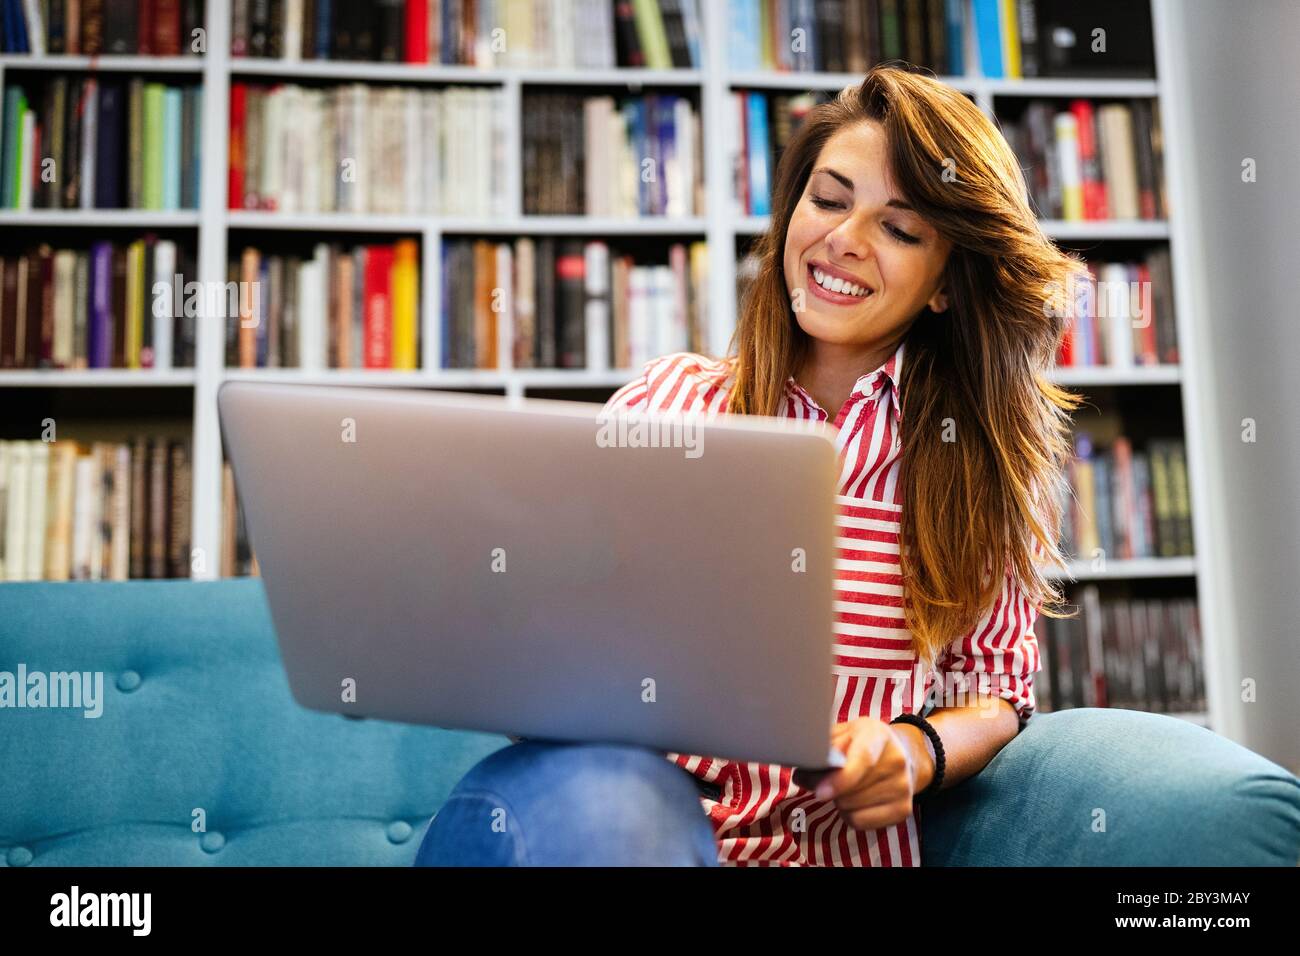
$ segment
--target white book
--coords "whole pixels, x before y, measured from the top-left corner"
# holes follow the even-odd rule
[[[368,88],[363,84],[348,85],[344,93],[345,104],[344,119],[348,126],[348,150],[344,155],[344,161],[351,163],[352,181],[349,185],[349,203],[342,211],[363,214],[371,209],[370,183],[371,179],[369,162],[366,115],[369,111]]]
[[[90,77],[85,80],[85,108],[81,128],[80,179],[79,205],[81,209],[95,209],[95,201],[97,157],[98,83],[96,78]]]
[[[1096,308],[1098,316],[1104,316],[1107,333],[1108,362],[1109,366],[1125,368],[1134,365],[1133,330],[1134,313],[1131,302],[1132,291],[1127,267],[1121,263],[1105,263],[1100,267],[1099,276],[1102,286],[1097,297]]]
[[[695,199],[697,184],[699,141],[696,130],[696,111],[690,100],[684,97],[678,100],[675,110],[675,138],[682,178],[681,216],[693,216],[696,212]]]
[[[514,315],[513,290],[513,251],[509,242],[498,242],[496,246],[495,274],[501,294],[497,315],[497,346],[498,368],[504,370],[513,369]]]
[[[586,367],[593,371],[607,371],[609,367],[610,333],[611,323],[609,277],[609,247],[604,241],[591,241],[584,245],[584,286],[585,302],[584,307]]]
[[[1057,151],[1062,193],[1063,218],[1072,221],[1083,220],[1080,158],[1078,148],[1077,118],[1070,111],[1062,111],[1054,115],[1054,131],[1057,144]]]
[[[677,242],[670,247],[668,272],[669,282],[668,292],[669,296],[670,336],[667,352],[687,351],[690,344],[690,331],[688,307],[690,276],[687,249],[684,243]]]
[[[305,207],[309,212],[325,212],[335,209],[338,176],[337,167],[337,133],[332,97],[320,90],[307,90],[306,95],[307,111],[310,117],[306,127],[307,142],[320,144],[314,153],[315,162],[310,163],[304,173],[303,192]]]
[[[470,216],[492,216],[497,214],[494,194],[497,146],[504,139],[495,135],[498,129],[494,107],[496,99],[492,90],[479,89],[472,92],[471,111],[471,128],[475,130],[477,143],[476,155],[480,157],[490,157],[489,163],[473,162],[475,204]]]
[[[73,364],[73,346],[75,315],[76,251],[64,249],[55,252],[53,258],[53,303],[54,333],[52,345],[52,358],[57,367],[71,368]]]
[[[52,445],[49,469],[49,498],[47,506],[47,536],[44,578],[51,581],[68,580],[71,574],[71,536],[75,489],[75,470],[78,450],[75,442],[63,441]]]
[[[92,557],[99,549],[99,475],[96,457],[92,454],[78,455],[75,470],[75,484],[73,530],[73,578],[79,580],[92,580]]]
[[[305,163],[307,148],[316,149],[316,143],[304,143],[302,124],[303,105],[301,98],[301,88],[294,85],[287,85],[280,88],[278,99],[279,103],[275,116],[282,125],[276,136],[278,142],[276,151],[280,157],[277,163],[277,170],[281,178],[277,210],[286,213],[297,213],[303,208],[300,186],[301,171]]]
[[[281,210],[284,202],[285,136],[284,104],[290,86],[278,86],[271,89],[264,98],[261,146],[261,196],[270,202],[270,209]]]
[[[482,68],[492,68],[500,65],[492,48],[494,30],[503,26],[504,13],[502,9],[506,0],[477,0],[477,19],[474,49],[475,65]]]
[[[422,156],[423,170],[421,190],[421,209],[427,215],[439,215],[442,208],[441,197],[441,171],[443,167],[444,140],[443,135],[443,96],[439,90],[422,90],[421,95],[422,118],[421,127],[423,142]]]
[[[297,283],[298,319],[298,345],[299,367],[305,371],[318,371],[324,368],[326,356],[325,335],[328,319],[327,271],[328,267],[328,243],[319,243],[315,246],[313,258],[300,264],[296,278]]]
[[[26,546],[25,567],[25,581],[40,580],[43,576],[46,535],[46,515],[48,486],[49,444],[43,441],[32,441],[30,445],[30,454],[25,518],[27,526],[24,537]]]
[[[6,581],[26,581],[27,531],[28,485],[30,474],[31,446],[34,442],[24,441],[8,442],[6,491],[5,566]]]
[[[678,320],[676,299],[677,287],[672,268],[668,265],[655,265],[654,269],[655,289],[655,316],[657,345],[655,353],[652,357],[686,350],[685,323]]]
[[[487,187],[490,201],[488,207],[494,216],[507,216],[510,210],[510,198],[506,194],[507,170],[510,160],[506,153],[506,131],[508,123],[504,90],[494,88],[488,91],[487,98],[492,114],[492,123],[495,146],[493,155],[496,161],[492,170],[491,179]]]
[[[651,343],[651,303],[650,298],[651,266],[634,266],[628,272],[628,339],[630,368],[638,368],[650,359]]]
[[[283,15],[283,28],[282,59],[286,61],[298,61],[301,57],[301,51],[303,39],[303,29],[304,7],[303,0],[285,0]]]
[[[584,30],[584,41],[579,48],[586,52],[589,58],[586,65],[595,69],[613,68],[617,66],[617,59],[615,43],[615,26],[613,18],[613,5],[602,0],[585,0],[586,9],[582,15],[582,23],[587,25]]]
[[[447,186],[443,196],[445,204],[441,214],[445,216],[458,216],[463,214],[465,206],[465,195],[471,185],[467,180],[463,163],[464,142],[471,137],[459,135],[459,131],[466,129],[463,101],[467,91],[455,87],[444,90],[444,121],[449,134],[446,143],[446,164],[443,181]]]
[[[155,288],[150,291],[154,306],[151,310],[154,354],[153,367],[157,370],[170,370],[174,363],[173,329],[175,322],[174,308],[177,265],[177,248],[174,241],[161,239],[154,244],[153,272]],[[165,307],[156,300],[158,296],[165,297]]]
[[[581,34],[585,40],[588,34],[586,29],[580,29],[575,20],[572,0],[551,0],[551,23],[552,57],[551,66],[562,69],[570,69],[576,66],[575,45],[574,38]]]
[[[418,88],[403,89],[402,102],[403,132],[402,136],[404,184],[401,200],[401,212],[406,215],[417,215],[423,210],[423,177],[425,166],[423,155],[424,136],[421,128],[423,108],[422,93]]]
[[[23,0],[23,11],[28,39],[29,53],[35,56],[43,56],[46,52],[46,38],[43,11],[44,4],[39,0]],[[29,152],[23,155],[31,155]]]
[[[330,107],[334,117],[335,135],[335,153],[331,158],[331,178],[335,185],[335,205],[325,207],[325,211],[345,211],[351,207],[355,185],[346,165],[348,158],[353,155],[351,123],[349,117],[350,97],[347,93],[347,88],[336,88],[330,92]]]

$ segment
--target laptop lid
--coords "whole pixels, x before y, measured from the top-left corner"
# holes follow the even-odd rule
[[[321,711],[546,739],[633,743],[661,750],[810,767],[826,767],[834,684],[831,667],[835,495],[840,465],[828,429],[814,424],[736,416],[708,422],[664,416],[598,418],[598,405],[375,388],[227,382],[217,394],[221,425],[293,695],[303,706]]]

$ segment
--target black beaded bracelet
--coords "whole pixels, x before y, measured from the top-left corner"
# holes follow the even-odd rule
[[[929,737],[934,749],[934,758],[935,768],[933,777],[925,789],[915,795],[916,799],[928,798],[939,791],[944,777],[945,760],[942,742],[936,730],[925,718],[915,714],[901,714],[889,722],[911,724],[919,728]]]

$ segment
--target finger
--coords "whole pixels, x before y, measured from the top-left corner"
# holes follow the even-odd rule
[[[850,826],[858,830],[868,831],[896,825],[906,820],[911,814],[910,807],[899,802],[847,813],[841,815]]]
[[[849,813],[877,806],[893,804],[911,799],[911,793],[906,781],[895,777],[886,777],[866,784],[841,795],[835,801],[838,809],[843,813]]]
[[[820,783],[816,792],[819,799],[836,799],[842,794],[861,785],[877,759],[885,743],[884,735],[869,728],[858,731],[853,738],[846,752],[846,764],[836,774]]]

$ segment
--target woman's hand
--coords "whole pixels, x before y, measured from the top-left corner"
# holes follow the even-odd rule
[[[913,811],[913,796],[927,785],[934,772],[933,762],[921,731],[908,724],[889,724],[874,717],[864,717],[832,727],[832,746],[846,755],[845,767],[818,775],[796,770],[793,780],[802,787],[815,788],[817,799],[833,800],[847,824],[861,830],[870,830],[903,822]]]

